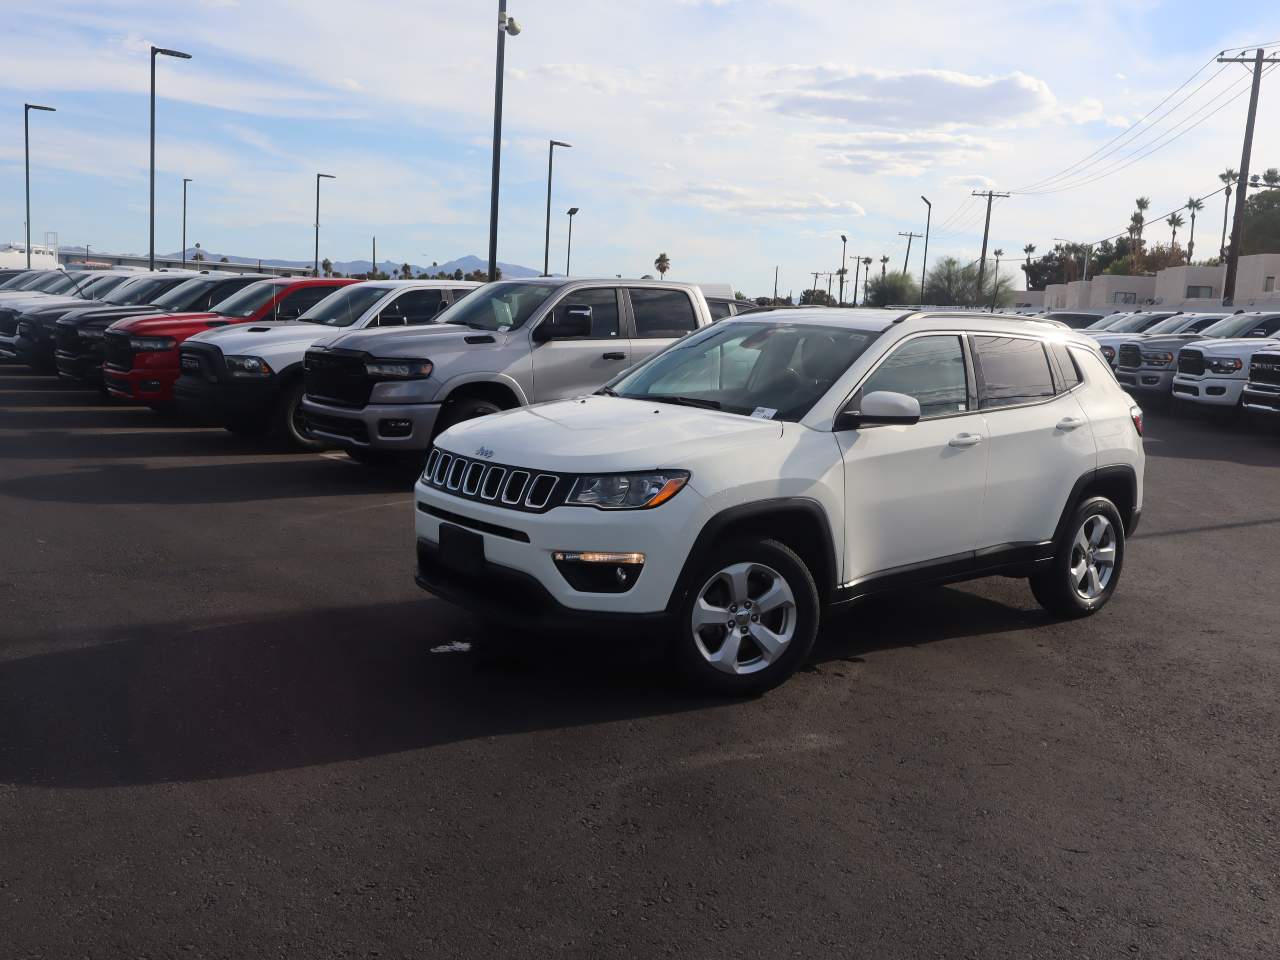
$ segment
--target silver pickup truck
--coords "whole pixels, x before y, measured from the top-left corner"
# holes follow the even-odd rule
[[[539,278],[489,283],[442,313],[435,324],[416,328],[354,331],[316,344],[305,356],[304,428],[313,438],[342,447],[355,459],[370,462],[428,450],[435,435],[455,423],[505,409],[591,393],[618,374],[689,333],[713,322],[704,294],[696,285],[663,281]]]

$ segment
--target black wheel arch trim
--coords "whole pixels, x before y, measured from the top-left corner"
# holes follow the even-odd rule
[[[1130,496],[1130,507],[1126,516],[1122,511],[1122,519],[1126,536],[1131,536],[1137,528],[1141,513],[1137,503],[1137,474],[1131,465],[1109,465],[1088,471],[1080,476],[1075,482],[1064,506],[1054,533],[1054,543],[1059,542],[1075,508],[1080,502],[1086,489],[1095,482],[1119,480],[1127,485]],[[1121,510],[1121,505],[1116,503],[1117,510]]]

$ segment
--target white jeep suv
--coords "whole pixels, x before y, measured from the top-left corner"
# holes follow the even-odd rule
[[[1028,577],[1038,602],[1061,616],[1090,615],[1110,600],[1122,571],[1125,543],[1141,516],[1144,463],[1141,412],[1120,388],[1092,339],[1054,325],[989,314],[811,309],[723,320],[680,341],[614,380],[596,394],[505,411],[455,425],[440,434],[416,487],[417,581],[425,589],[484,614],[525,626],[580,621],[610,627],[649,623],[671,637],[675,657],[697,681],[728,694],[754,694],[778,684],[805,662],[825,608],[883,590],[1002,574]]]

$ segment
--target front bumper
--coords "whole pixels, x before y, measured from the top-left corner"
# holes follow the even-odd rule
[[[111,395],[118,398],[132,400],[152,405],[169,404],[173,399],[173,386],[179,375],[178,368],[151,367],[135,368],[126,371],[106,364],[103,368],[104,384]]]
[[[634,616],[657,616],[667,613],[675,587],[702,522],[703,500],[689,487],[654,510],[604,511],[589,507],[561,506],[542,513],[532,513],[455,497],[419,482],[415,488],[415,530],[419,544],[419,584],[463,605],[471,605],[473,597],[488,613],[504,607],[520,616],[527,614],[517,604],[529,602],[530,582],[537,587],[531,592],[549,599],[553,610],[580,615],[623,614]],[[592,593],[574,589],[552,559],[556,551],[619,551],[644,553],[645,563],[626,592]],[[459,574],[429,563],[423,570],[423,551],[438,552],[441,524],[452,524],[481,535],[484,543],[484,569],[480,576]],[[524,584],[515,600],[497,583],[489,581],[491,575],[501,583],[520,581]],[[546,604],[540,600],[534,605],[540,609]]]
[[[1242,392],[1242,406],[1249,413],[1269,417],[1275,416],[1280,417],[1280,386],[1248,384]]]
[[[1175,373],[1174,369],[1142,368],[1117,368],[1116,375],[1118,381],[1124,389],[1133,392],[1167,395],[1171,392]]]
[[[313,437],[343,448],[352,448],[410,452],[426,451],[430,446],[435,424],[441,408],[441,404],[373,404],[357,409],[322,403],[309,397],[303,397],[302,412],[308,433]]]
[[[58,373],[62,377],[78,380],[102,381],[103,361],[101,355],[93,355],[86,353],[79,353],[60,349],[55,351],[54,358]]]
[[[183,412],[201,421],[223,423],[233,419],[249,417],[265,417],[269,415],[279,395],[279,386],[275,377],[256,380],[210,382],[202,377],[182,373],[173,385],[173,398]]]
[[[1195,376],[1179,374],[1174,377],[1171,394],[1177,399],[1210,406],[1235,407],[1240,401],[1246,382],[1242,377]]]

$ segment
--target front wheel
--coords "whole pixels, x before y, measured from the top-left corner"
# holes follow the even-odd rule
[[[785,681],[806,661],[816,639],[820,618],[820,601],[813,575],[800,557],[786,545],[775,540],[744,538],[719,546],[700,568],[693,582],[697,585],[684,604],[677,620],[673,652],[682,672],[700,686],[725,695],[750,696],[761,694]]]
[[[447,401],[437,421],[435,431],[437,435],[455,424],[499,412],[504,409],[493,401],[477,397],[459,399],[455,401]]]
[[[305,452],[320,452],[329,446],[323,441],[310,436],[305,427],[305,419],[302,408],[302,399],[305,392],[305,382],[299,377],[291,384],[287,384],[281,392],[272,412],[270,428],[273,434],[294,450]]]
[[[1114,504],[1106,497],[1093,497],[1079,504],[1056,547],[1054,559],[1048,568],[1030,577],[1030,585],[1035,598],[1044,608],[1061,617],[1076,618],[1090,615],[1103,607],[1115,592],[1122,570],[1125,546],[1123,522]]]

